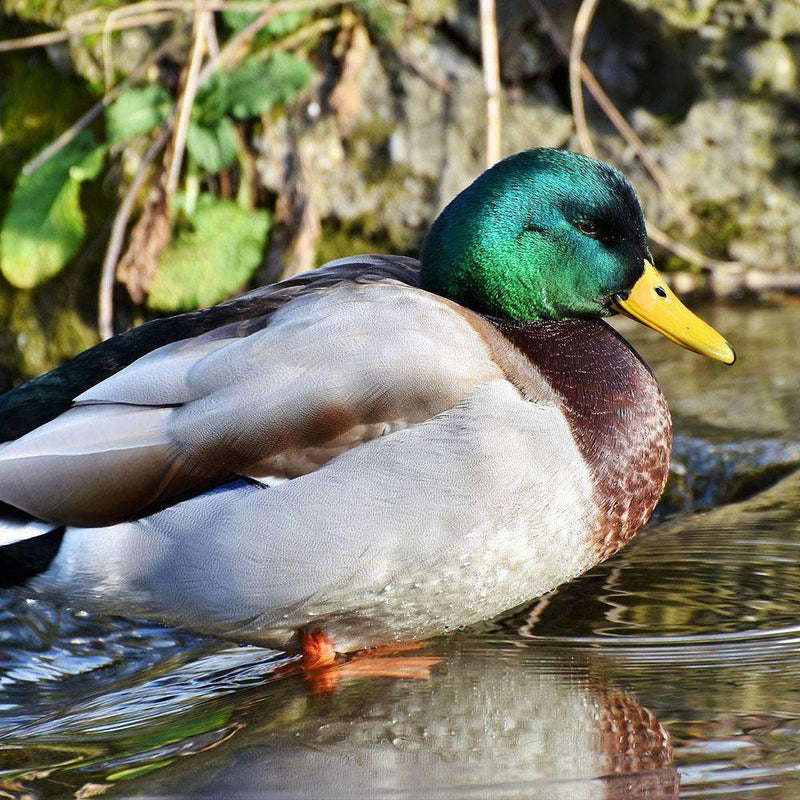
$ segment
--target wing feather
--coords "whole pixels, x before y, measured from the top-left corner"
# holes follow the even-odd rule
[[[365,441],[420,422],[456,405],[477,385],[503,376],[486,342],[466,316],[441,299],[390,278],[383,282],[339,281],[312,292],[299,293],[261,321],[251,317],[244,336],[239,322],[158,348],[80,394],[71,409],[0,450],[0,499],[41,519],[60,524],[90,526],[134,518],[189,492],[220,484],[235,475],[293,477],[314,470],[331,458]]]

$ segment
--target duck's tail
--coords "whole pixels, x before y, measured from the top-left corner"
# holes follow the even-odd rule
[[[24,585],[27,581],[46,570],[58,552],[64,535],[64,527],[41,521],[8,505],[0,503],[0,588],[5,588]]]

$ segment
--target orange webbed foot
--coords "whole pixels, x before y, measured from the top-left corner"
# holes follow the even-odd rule
[[[385,677],[402,679],[429,680],[431,668],[443,660],[439,657],[411,657],[394,655],[400,652],[422,649],[426,644],[417,642],[405,643],[360,651],[350,656],[337,656],[334,645],[323,632],[302,632],[300,637],[303,656],[301,666],[313,692],[317,694],[332,694],[343,679]]]

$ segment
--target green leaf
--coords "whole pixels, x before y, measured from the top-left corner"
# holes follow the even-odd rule
[[[98,167],[94,136],[87,131],[28,176],[20,175],[17,180],[0,231],[0,269],[8,281],[18,288],[29,289],[39,285],[59,272],[77,252],[85,236],[85,220],[79,204],[80,183],[96,174]]]
[[[72,179],[80,183],[81,182],[93,180],[99,173],[102,167],[108,148],[104,145],[100,145],[89,151],[78,163],[69,168],[69,174]]]
[[[173,104],[171,96],[162,86],[154,84],[138,89],[128,89],[121,93],[118,99],[106,110],[107,130],[108,138],[112,144],[122,143],[149,132],[163,125],[169,117]]]
[[[216,173],[229,167],[236,161],[238,144],[238,139],[234,123],[228,117],[223,117],[212,127],[206,127],[194,121],[190,123],[186,144],[189,152],[199,166],[210,173]]]
[[[229,74],[222,72],[215,72],[211,78],[198,92],[192,110],[192,120],[207,127],[215,125],[229,110],[228,96]]]
[[[191,220],[191,228],[180,233],[162,252],[147,302],[150,308],[161,311],[172,312],[194,309],[216,303],[234,294],[244,286],[261,263],[271,222],[270,213],[264,210],[245,211],[234,201],[220,200],[209,194],[200,196],[197,209]]]
[[[289,11],[275,16],[265,27],[256,39],[265,42],[291,34],[312,18],[312,13],[309,9],[305,11]],[[222,11],[222,16],[225,23],[232,31],[237,32],[255,19],[259,15],[249,12]]]
[[[277,52],[267,63],[262,64],[253,59],[246,62],[234,72],[229,75],[227,98],[228,106],[234,116],[240,119],[257,116],[268,111],[276,104],[285,104],[291,102],[307,83],[312,71],[310,64],[291,55]]]

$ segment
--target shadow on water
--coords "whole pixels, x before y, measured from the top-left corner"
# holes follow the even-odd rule
[[[662,355],[661,344],[646,340],[642,349],[665,384],[681,434],[693,443],[676,456],[677,501],[668,500],[668,510],[688,509],[645,531],[623,553],[549,596],[477,630],[432,642],[421,652],[440,659],[427,680],[345,678],[331,694],[295,675],[278,672],[287,661],[278,653],[223,644],[143,623],[104,619],[8,597],[0,606],[0,798],[110,797],[431,798],[444,797],[551,798],[800,797],[800,471],[773,483],[794,464],[800,408],[800,355],[781,324],[796,331],[800,313],[760,311],[715,321],[736,339],[745,368],[735,389],[736,425],[729,418],[734,371],[712,371],[689,355]],[[762,383],[773,387],[769,406],[759,419]],[[748,498],[698,514],[690,509],[738,497]],[[685,395],[703,392],[703,403]]]

